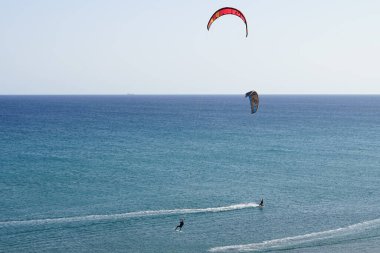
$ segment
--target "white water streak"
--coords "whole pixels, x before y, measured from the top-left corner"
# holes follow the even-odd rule
[[[54,218],[40,219],[30,220],[10,221],[6,221],[0,222],[0,227],[18,226],[29,225],[39,225],[50,224],[65,223],[97,221],[120,220],[124,219],[133,218],[152,216],[176,215],[181,214],[188,214],[201,213],[214,212],[212,213],[230,211],[242,209],[258,207],[258,204],[254,203],[243,203],[229,206],[208,208],[190,209],[183,209],[163,210],[141,211],[125,213],[118,214],[100,215],[92,215],[72,217]]]
[[[336,229],[313,233],[297,236],[271,240],[259,243],[255,243],[242,245],[235,245],[219,247],[216,247],[209,249],[209,252],[250,252],[263,250],[278,249],[283,249],[288,247],[292,247],[306,243],[329,239],[332,238],[360,233],[367,230],[378,229],[380,226],[380,219],[376,219],[374,220],[367,221],[360,223],[355,224],[345,227]]]

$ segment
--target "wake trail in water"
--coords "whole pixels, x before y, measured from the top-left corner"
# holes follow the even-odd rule
[[[54,218],[38,219],[32,220],[6,221],[0,222],[0,227],[20,226],[27,225],[34,225],[55,224],[62,223],[85,222],[98,221],[121,220],[131,218],[135,218],[153,216],[158,216],[173,215],[184,214],[207,213],[213,213],[231,211],[249,208],[259,207],[257,203],[243,203],[239,204],[221,207],[204,208],[190,209],[183,209],[161,210],[140,211],[117,214],[101,215],[92,215],[72,217]]]
[[[266,241],[260,243],[256,243],[241,245],[235,245],[219,247],[216,247],[209,249],[209,252],[249,252],[269,250],[277,250],[290,248],[300,246],[303,244],[337,238],[345,236],[353,235],[372,230],[380,229],[380,219],[376,219],[355,224],[345,227],[319,232],[311,233],[303,235],[272,240]]]

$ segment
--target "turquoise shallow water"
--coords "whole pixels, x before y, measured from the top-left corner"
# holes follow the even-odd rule
[[[250,115],[248,101],[240,96],[0,96],[0,252],[281,252],[380,252],[380,96],[262,96],[258,114]],[[184,232],[173,232],[180,218],[185,218]],[[262,196],[265,200],[265,207],[261,209],[256,204]]]

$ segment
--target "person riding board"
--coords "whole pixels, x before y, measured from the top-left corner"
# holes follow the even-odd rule
[[[176,231],[179,227],[180,232],[181,230],[184,225],[184,219],[180,219],[180,221],[179,226],[178,224],[175,229]]]
[[[262,198],[259,204],[260,207],[263,207],[264,205],[264,203],[263,198]]]

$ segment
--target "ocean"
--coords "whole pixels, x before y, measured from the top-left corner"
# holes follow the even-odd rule
[[[129,95],[125,96],[0,96],[0,252],[130,252],[135,253],[158,252],[272,252],[309,253],[335,252],[340,253],[363,252],[380,253],[380,96],[261,95],[259,111],[251,116],[248,100],[241,96],[157,96]],[[174,230],[180,219],[184,219],[185,224],[181,232]],[[257,207],[260,198],[264,198],[264,208]]]

